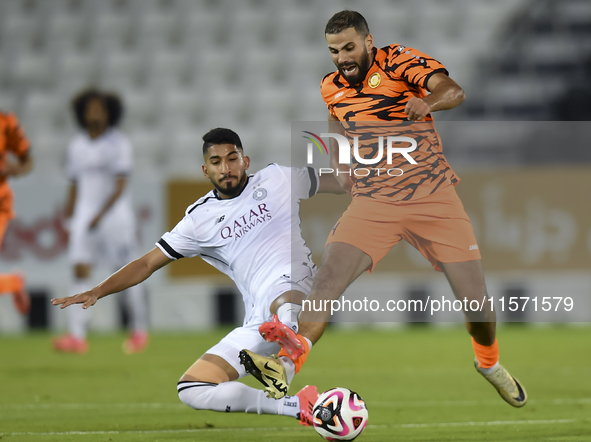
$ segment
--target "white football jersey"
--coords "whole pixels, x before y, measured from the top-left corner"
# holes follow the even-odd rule
[[[119,130],[111,128],[98,138],[92,140],[85,131],[74,137],[69,146],[67,161],[67,174],[69,179],[76,182],[77,188],[75,207],[72,222],[83,224],[90,222],[102,208],[115,189],[116,179],[120,176],[125,176],[131,173],[133,156],[131,144],[126,136]],[[106,216],[133,216],[129,189],[127,187]]]
[[[308,278],[313,274],[315,266],[311,260],[311,253],[302,237],[299,213],[299,201],[313,196],[318,190],[319,180],[316,170],[308,167],[300,169],[272,164],[249,177],[246,187],[239,196],[229,199],[220,199],[215,189],[187,208],[184,218],[171,231],[164,234],[156,245],[171,259],[198,256],[233,279],[243,296],[246,311],[245,324],[266,320],[264,310],[268,310],[268,292],[284,280],[296,282],[304,273]]]

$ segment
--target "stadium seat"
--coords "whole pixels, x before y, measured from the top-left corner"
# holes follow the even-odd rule
[[[187,82],[190,77],[190,69],[186,53],[180,50],[171,51],[159,51],[153,53],[149,61],[149,65],[147,70],[148,76],[148,84],[160,90],[163,88],[171,88],[179,85],[184,82]]]
[[[24,86],[47,86],[53,83],[54,77],[54,73],[55,63],[48,54],[27,51],[20,53],[11,66],[11,73],[10,78],[13,85]]]
[[[117,93],[122,97],[126,110],[124,123],[126,127],[138,127],[143,129],[147,127],[154,127],[158,122],[158,107],[157,96],[155,92],[145,88],[129,87],[122,89],[113,89]]]
[[[91,39],[93,42],[110,41],[118,42],[119,47],[123,46],[125,42],[129,40],[135,29],[135,18],[127,14],[123,14],[115,12],[105,12],[100,14],[92,21],[94,25],[90,28],[91,34]]]
[[[165,140],[161,130],[147,127],[140,128],[136,127],[125,131],[130,139],[133,146],[134,156],[134,168],[144,171],[149,168],[149,170],[158,169],[160,164],[163,164],[166,160],[168,145]]]
[[[104,63],[101,67],[101,76],[105,84],[129,81],[132,84],[139,84],[143,73],[145,73],[143,63],[144,61],[139,53],[131,50],[117,50],[113,49],[104,56]]]
[[[12,92],[8,91],[0,91],[0,110],[4,112],[10,112],[15,113],[18,117],[20,114],[20,108],[17,107],[18,100],[16,95]]]
[[[200,121],[206,118],[206,114],[208,111],[203,95],[199,89],[195,87],[186,88],[178,87],[176,88],[171,88],[164,93],[158,111],[161,116],[162,125],[165,130],[175,131],[179,129],[183,130],[194,126]]]

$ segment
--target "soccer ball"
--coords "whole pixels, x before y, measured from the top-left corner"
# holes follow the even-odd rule
[[[358,394],[346,388],[338,387],[326,391],[320,395],[313,408],[313,424],[317,432],[325,439],[331,441],[349,441],[354,439],[361,434],[367,424],[368,418],[368,411],[364,401]]]

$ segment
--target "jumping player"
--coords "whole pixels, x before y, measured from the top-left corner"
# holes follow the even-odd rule
[[[26,174],[32,169],[33,163],[30,153],[30,145],[15,115],[8,113],[0,112],[0,249],[9,221],[15,217],[15,213],[13,209],[13,195],[8,183],[8,178]],[[30,300],[25,288],[24,276],[18,273],[0,274],[0,295],[11,294],[16,308],[21,314],[27,314],[30,309]]]
[[[108,259],[109,264],[118,269],[138,255],[138,245],[136,225],[127,180],[132,168],[132,147],[126,136],[117,128],[123,113],[123,106],[118,96],[91,89],[82,92],[72,100],[72,107],[77,122],[82,130],[70,143],[67,162],[67,174],[71,182],[66,204],[65,215],[69,225],[69,257],[73,266],[74,276],[73,293],[85,292],[91,288],[91,271],[98,258],[102,256]],[[147,323],[147,308],[142,287],[132,287],[127,293],[131,324],[129,338],[122,344],[125,353],[136,353],[144,350],[148,342]],[[86,335],[90,312],[76,306],[68,310],[68,325],[69,333],[54,340],[54,348],[60,352],[85,353],[88,349]]]
[[[370,123],[366,126],[414,137],[418,147],[412,153],[415,164],[410,163],[405,156],[394,157],[393,164],[379,163],[374,168],[397,169],[397,177],[373,174],[355,179],[349,167],[338,162],[338,146],[331,142],[331,167],[339,170],[338,179],[343,187],[352,193],[352,202],[328,237],[321,264],[308,299],[315,305],[321,305],[326,300],[336,300],[355,279],[366,271],[371,271],[393,246],[403,239],[419,250],[431,263],[435,269],[445,274],[457,299],[482,300],[487,294],[479,251],[470,221],[454,189],[459,180],[443,156],[438,135],[433,125],[432,112],[454,108],[464,101],[464,92],[450,77],[442,64],[419,51],[397,44],[375,49],[366,21],[359,13],[347,10],[335,14],[326,24],[325,35],[331,56],[338,70],[326,76],[321,82],[321,92],[328,108],[330,121],[339,122],[343,133],[352,136],[363,134],[365,121]],[[472,338],[476,369],[496,388],[503,399],[514,407],[522,407],[528,399],[525,390],[499,362],[499,351],[495,334],[496,320],[494,312],[489,310],[477,314],[465,312],[467,329]],[[279,355],[291,356],[298,371],[305,360],[310,348],[322,336],[331,313],[303,310],[300,316],[299,336],[276,321],[264,324],[260,330],[267,340],[279,342],[283,348]],[[375,147],[360,137],[359,156],[371,160],[376,157]],[[263,367],[268,359],[250,354],[256,367]]]
[[[311,259],[311,253],[303,241],[299,224],[299,200],[308,198],[319,192],[344,193],[333,176],[319,176],[313,168],[295,169],[272,164],[251,176],[246,173],[250,163],[249,157],[244,155],[241,140],[236,133],[228,129],[217,128],[203,136],[204,174],[216,188],[187,208],[185,216],[171,231],[164,234],[153,250],[127,265],[93,289],[71,297],[51,300],[54,305],[82,304],[85,309],[95,304],[100,298],[136,285],[148,278],[153,272],[178,259],[198,256],[234,280],[243,297],[245,308],[244,326],[236,328],[199,358],[183,375],[178,384],[178,394],[182,402],[195,409],[284,415],[298,418],[305,425],[310,424],[312,407],[318,396],[316,387],[308,386],[292,397],[286,396],[280,400],[266,396],[264,391],[254,389],[235,381],[247,374],[241,362],[248,365],[248,361],[239,357],[240,350],[245,348],[264,355],[276,354],[280,349],[279,344],[266,342],[259,334],[259,326],[275,314],[288,329],[297,331],[297,324],[292,320],[300,311],[302,301],[310,291],[316,268]],[[294,374],[294,365],[289,358],[285,358],[286,371],[280,363],[272,361],[271,366],[282,371],[286,378],[283,385],[273,384],[273,390],[281,391],[280,398],[287,394],[287,384]],[[255,371],[254,375],[264,384],[275,380]]]

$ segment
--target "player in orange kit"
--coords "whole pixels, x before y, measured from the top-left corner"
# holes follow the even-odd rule
[[[528,401],[525,389],[499,362],[495,312],[483,301],[487,296],[480,254],[470,221],[453,187],[460,181],[443,156],[440,140],[430,113],[454,108],[464,101],[464,92],[448,75],[446,68],[436,60],[418,51],[398,44],[376,49],[365,18],[355,11],[341,11],[333,16],[326,25],[325,36],[332,59],[338,69],[322,79],[321,92],[328,109],[332,132],[338,131],[346,138],[358,137],[352,168],[340,161],[341,148],[331,139],[331,167],[336,171],[341,186],[351,192],[353,201],[329,234],[320,267],[308,298],[310,305],[326,305],[340,297],[347,287],[365,271],[371,271],[390,249],[403,239],[419,250],[435,269],[444,273],[457,299],[484,303],[479,312],[465,311],[466,326],[472,338],[476,368],[497,390],[503,399],[514,407],[521,407]],[[300,369],[312,345],[320,339],[330,318],[330,309],[303,308],[299,318],[299,335],[275,321],[261,325],[260,332],[267,340],[278,342],[282,347],[279,357],[289,355],[294,363],[249,354],[251,368],[269,378],[269,385],[281,384],[281,374],[287,370],[288,374]],[[410,140],[411,148],[376,147],[379,135],[385,140],[391,135]],[[266,366],[274,366],[274,371],[265,370]],[[369,165],[361,171],[357,167]]]
[[[13,195],[8,183],[8,178],[28,173],[32,167],[32,159],[29,153],[29,143],[15,115],[0,111],[0,249],[9,221],[15,217],[13,206]],[[30,300],[25,288],[24,276],[17,273],[6,274],[2,273],[0,277],[0,295],[12,294],[15,306],[20,313],[27,314],[30,308]]]

